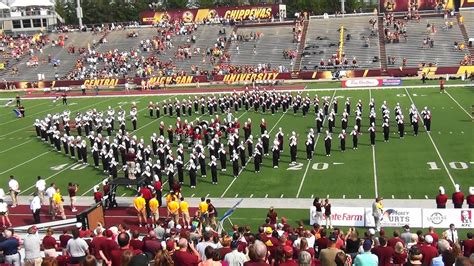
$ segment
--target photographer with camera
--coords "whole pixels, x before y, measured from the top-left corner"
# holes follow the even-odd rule
[[[74,183],[69,182],[68,187],[68,192],[70,199],[70,204],[72,212],[77,212],[77,209],[75,208],[76,204],[77,198],[76,196],[78,191],[79,185]]]

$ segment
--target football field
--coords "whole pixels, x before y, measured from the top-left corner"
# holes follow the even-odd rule
[[[362,198],[369,199],[378,196],[397,199],[416,199],[435,198],[439,186],[444,186],[448,195],[454,191],[454,184],[460,184],[463,191],[468,194],[468,187],[474,185],[474,159],[473,126],[471,110],[474,97],[473,87],[448,88],[444,94],[440,94],[438,88],[407,88],[395,89],[378,88],[351,90],[347,89],[303,90],[303,97],[306,93],[313,99],[314,95],[340,101],[333,135],[331,157],[325,156],[324,141],[325,134],[316,137],[315,155],[311,161],[306,160],[305,144],[307,131],[316,126],[314,110],[312,105],[308,115],[303,117],[301,111],[294,115],[292,108],[285,113],[280,111],[275,114],[241,110],[233,115],[243,124],[248,119],[252,120],[252,134],[255,139],[260,135],[259,125],[261,118],[265,118],[271,142],[280,127],[285,134],[285,142],[279,169],[273,169],[271,155],[264,158],[260,173],[254,173],[253,159],[242,169],[237,179],[233,178],[230,163],[227,172],[218,172],[219,183],[212,186],[209,169],[207,178],[198,177],[198,186],[194,189],[189,188],[189,175],[185,173],[184,197],[277,198],[308,198],[321,197],[355,199]],[[163,116],[159,119],[149,117],[147,106],[150,102],[188,98],[190,95],[177,95],[113,97],[70,98],[67,107],[48,99],[23,100],[26,110],[26,118],[15,118],[12,106],[0,108],[0,185],[7,192],[8,175],[14,175],[20,182],[21,195],[33,194],[36,176],[40,175],[47,179],[47,183],[55,182],[64,192],[69,181],[80,184],[79,195],[92,195],[92,188],[107,177],[101,169],[94,169],[90,155],[88,166],[81,164],[37,138],[33,124],[36,118],[44,118],[48,113],[53,114],[69,108],[72,121],[75,113],[94,108],[103,112],[110,106],[117,109],[120,104],[128,112],[133,101],[138,104],[138,128],[133,134],[151,144],[150,138],[153,133],[158,133],[159,124],[162,120],[166,126],[175,125],[176,117]],[[362,128],[358,150],[352,150],[352,138],[348,135],[346,152],[340,152],[338,136],[341,124],[341,114],[347,97],[351,100],[351,115],[349,119],[349,129],[353,128],[355,121],[354,109],[359,98],[363,102]],[[420,120],[420,133],[415,137],[408,121],[408,110],[413,103],[421,111],[426,105],[431,112],[433,119],[430,133],[426,132]],[[369,101],[372,97],[375,101],[377,116],[376,123],[377,133],[375,147],[371,146],[368,132],[369,120]],[[384,143],[380,107],[385,100],[390,110],[390,141]],[[397,103],[401,105],[405,119],[406,136],[399,139],[393,109]],[[298,159],[296,165],[290,166],[288,138],[293,130],[298,134]],[[209,115],[193,114],[192,117],[181,117],[190,121],[212,119]],[[120,187],[118,196],[134,195],[135,191]],[[131,131],[131,122],[127,120],[127,131]],[[323,132],[327,127],[327,120],[324,120]],[[185,163],[189,157],[189,152],[185,152]]]

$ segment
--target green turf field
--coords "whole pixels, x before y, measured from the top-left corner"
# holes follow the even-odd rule
[[[287,135],[293,130],[298,133],[298,165],[289,168],[289,152],[287,137],[279,169],[271,168],[271,156],[264,158],[261,173],[253,173],[254,166],[251,160],[237,179],[233,179],[230,168],[226,173],[219,172],[219,185],[211,185],[209,170],[207,179],[198,178],[197,189],[189,189],[189,177],[185,175],[184,196],[279,198],[310,198],[315,196],[337,198],[372,198],[376,195],[397,199],[434,198],[440,185],[445,186],[448,195],[454,190],[454,183],[459,183],[464,192],[468,192],[468,187],[473,185],[474,145],[472,141],[473,131],[471,112],[474,96],[472,87],[460,88],[448,88],[446,94],[440,94],[437,88],[410,89],[386,89],[356,90],[334,89],[319,91],[307,91],[311,98],[316,94],[339,99],[339,112],[333,137],[331,158],[324,156],[324,135],[317,139],[316,154],[312,161],[307,161],[304,144],[308,130],[315,127],[315,116],[312,111],[306,118],[300,113],[293,115],[292,109],[285,114],[279,112],[273,116],[268,112],[264,114],[242,110],[234,115],[241,121],[252,120],[254,138],[260,134],[259,122],[264,116],[272,139],[280,126]],[[65,108],[60,103],[54,104],[49,100],[25,100],[26,118],[16,119],[10,107],[0,108],[0,184],[6,190],[9,174],[18,177],[22,195],[32,194],[37,174],[45,177],[48,183],[54,181],[60,188],[66,188],[68,182],[80,183],[80,194],[92,195],[92,187],[106,177],[100,170],[78,164],[69,157],[55,151],[52,147],[36,138],[33,123],[36,118],[43,118],[47,113],[62,112]],[[167,125],[175,123],[176,117],[149,118],[146,107],[149,101],[158,102],[166,99],[183,98],[189,96],[132,96],[127,98],[121,97],[69,99],[71,114],[93,108],[104,111],[109,105],[116,108],[121,104],[127,111],[134,100],[139,106],[138,130],[134,133],[148,143],[153,132],[158,132],[159,121],[163,121]],[[362,135],[359,140],[359,150],[352,150],[351,138],[347,138],[347,151],[341,154],[337,137],[340,130],[340,117],[346,96],[352,98],[352,110],[359,98],[363,103]],[[427,105],[433,114],[432,131],[429,135],[420,127],[421,133],[415,138],[408,122],[408,109],[413,102],[420,110]],[[371,148],[368,132],[368,105],[370,97],[375,99],[377,115],[377,142],[375,148]],[[383,143],[380,106],[385,99],[391,111],[391,138],[389,143]],[[398,101],[404,110],[407,135],[403,140],[398,138],[393,112],[393,108]],[[189,121],[194,119],[209,120],[209,115],[182,118]],[[132,190],[120,189],[118,196],[134,194]],[[349,120],[349,129],[355,124],[353,111]],[[127,130],[131,129],[131,123],[127,122]]]

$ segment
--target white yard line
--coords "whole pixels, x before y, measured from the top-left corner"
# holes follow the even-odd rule
[[[301,180],[297,193],[296,198],[299,198],[299,196],[307,174],[312,161],[312,159],[308,161],[307,166],[305,170],[304,174]],[[317,135],[314,145],[314,150],[316,150],[318,141],[320,137],[321,133]],[[333,88],[334,92],[330,101],[330,106],[332,103],[337,90]],[[324,122],[326,121],[327,116],[325,116],[322,123],[324,126]],[[316,154],[313,154],[313,159],[315,155]]]
[[[445,170],[448,175],[449,178],[453,185],[454,186],[456,184],[449,170],[436,145],[430,133],[431,132],[426,132],[438,156],[442,163]],[[406,87],[405,89],[406,93],[408,96],[412,104],[416,106],[412,98],[407,89]],[[421,120],[423,124],[424,124],[423,120]]]
[[[372,153],[373,165],[374,181],[375,196],[377,199],[378,195],[378,185],[376,165],[375,154],[375,146],[372,146]]]
[[[26,110],[31,110],[31,108],[32,108],[43,105],[50,103],[49,101],[45,101],[45,102],[38,104],[30,106],[26,106],[29,108]],[[9,116],[13,115],[9,113],[5,113],[7,114],[1,114],[0,117]],[[16,103],[13,104],[7,107],[15,108],[16,107]]]
[[[16,148],[28,143],[34,140],[35,139],[31,139],[29,140],[24,142],[20,144],[14,146],[5,150],[2,150],[0,153],[1,154],[2,154]]]
[[[135,133],[145,128],[153,123],[155,123],[159,120],[160,120],[165,117],[164,115],[162,116],[158,119],[153,118],[151,119],[153,120],[148,123],[131,132],[131,133]],[[166,102],[169,98],[170,99],[175,96],[173,95],[165,99],[160,101],[160,103],[161,103],[166,100]],[[144,108],[143,110],[142,108],[142,111],[147,109],[148,108]]]
[[[0,173],[0,175],[2,175],[21,166],[37,159],[38,158],[39,158],[51,152],[51,150],[49,151],[47,151],[30,159],[19,164],[15,166]]]
[[[270,135],[272,131],[273,131],[284,116],[287,113],[288,109],[286,112],[282,113],[281,117],[277,121],[273,127],[272,127],[268,133],[268,135]],[[225,190],[220,197],[223,198],[224,196],[238,178],[233,178],[233,179],[226,189]],[[248,165],[252,158],[251,156],[250,156],[246,163],[246,165],[242,167],[239,171],[238,176],[242,173],[246,166],[247,165]]]
[[[467,110],[463,108],[461,104],[453,97],[452,96],[447,90],[445,90],[446,94],[460,107],[462,111],[464,111],[472,120],[473,118],[473,117]]]
[[[70,165],[59,171],[44,179],[46,181],[50,179],[55,176],[56,176],[65,171],[71,168],[76,165],[78,164],[76,163],[74,163]],[[19,193],[20,195],[31,189],[35,187],[36,184],[35,184],[31,186],[24,190],[23,190]]]

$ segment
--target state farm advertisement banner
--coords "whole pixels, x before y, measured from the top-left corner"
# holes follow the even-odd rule
[[[454,224],[458,228],[474,228],[473,218],[474,210],[472,209],[423,209],[423,227],[426,228],[432,226],[435,228],[448,228],[450,224]]]
[[[381,227],[401,227],[408,224],[411,227],[422,227],[422,210],[419,208],[385,208],[383,214],[381,222]],[[367,207],[365,211],[366,227],[374,227],[375,225],[374,219],[372,213],[372,209]]]
[[[417,6],[416,9],[419,10],[434,10],[438,7],[438,3],[441,3],[443,9],[454,9],[454,0],[441,1],[427,0],[419,0],[415,1],[407,0],[380,0],[379,5],[381,12],[407,12],[410,6],[410,2],[415,2]],[[464,0],[467,1],[473,1],[471,0]]]
[[[219,7],[212,9],[185,9],[181,10],[155,11],[150,10],[141,12],[140,15],[140,20],[142,24],[151,24],[158,23],[162,21],[181,20],[186,23],[197,22],[201,22],[206,19],[212,19],[218,17],[237,20],[247,20],[251,17],[257,19],[269,19],[273,17],[277,17],[279,13],[279,5],[275,4],[271,4],[269,5],[244,6],[226,7]]]
[[[331,210],[332,214],[331,215],[332,220],[332,224],[336,226],[352,226],[361,227],[365,226],[364,207],[356,207],[352,208],[344,207],[332,207]],[[316,223],[316,217],[312,215],[312,213],[310,210],[310,223],[312,224]],[[322,225],[324,225],[326,217],[323,215]]]

